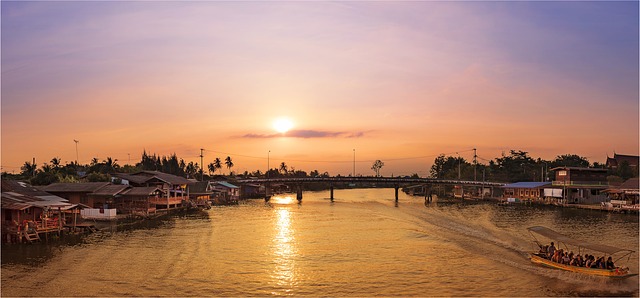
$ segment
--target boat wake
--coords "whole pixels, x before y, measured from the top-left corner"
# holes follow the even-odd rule
[[[504,265],[522,272],[526,272],[547,280],[551,291],[563,296],[638,296],[638,277],[623,279],[593,276],[542,267],[531,263],[529,259],[529,252],[538,248],[533,245],[525,227],[514,227],[502,228],[497,226],[491,219],[495,214],[491,205],[479,205],[473,207],[473,211],[457,206],[448,206],[444,208],[436,208],[416,209],[412,212],[423,229],[423,232],[442,241],[452,242],[464,250],[475,255],[491,260],[492,263]]]

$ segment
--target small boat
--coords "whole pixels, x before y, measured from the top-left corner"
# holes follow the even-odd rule
[[[567,245],[576,246],[579,254],[584,254],[588,250],[602,253],[610,255],[619,254],[614,263],[616,264],[622,259],[626,257],[628,262],[631,255],[634,251],[606,245],[590,243],[574,239],[545,227],[539,226],[528,227],[528,230],[534,239],[534,242],[541,248],[544,246],[536,239],[535,234],[548,238],[557,243],[559,248],[562,243],[567,249]],[[603,269],[583,267],[558,263],[551,260],[542,252],[534,252],[530,253],[530,262],[552,268],[596,276],[602,276],[620,278],[625,278],[637,275],[629,272],[629,268],[617,266],[613,269]]]

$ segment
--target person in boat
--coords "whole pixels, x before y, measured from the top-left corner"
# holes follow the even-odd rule
[[[551,242],[550,245],[547,250],[547,257],[550,259],[552,259],[556,250],[555,245],[554,247],[554,242]]]
[[[562,257],[561,263],[567,265],[570,263],[570,258],[568,253],[566,252],[565,251]]]
[[[559,250],[556,250],[551,258],[551,261],[556,262],[558,262],[558,260],[560,252]]]
[[[539,247],[540,247],[539,254],[542,255],[547,256],[548,254],[548,250],[549,246],[548,245],[544,245],[544,246],[540,244]]]
[[[606,262],[606,269],[615,269],[615,266],[611,256],[609,256]]]
[[[578,265],[580,267],[584,267],[585,262],[582,256],[580,255],[578,255],[579,260]]]
[[[579,255],[575,255],[577,256],[574,256],[571,260],[569,265],[574,266],[579,266]]]
[[[598,265],[597,268],[602,269],[606,269],[606,264],[605,257],[603,256],[601,257],[600,257],[598,261]]]
[[[592,264],[593,256],[591,255],[587,255],[585,263],[585,267],[590,268],[591,268],[591,262]]]

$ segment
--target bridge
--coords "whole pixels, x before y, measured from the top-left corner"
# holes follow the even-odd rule
[[[354,176],[336,177],[319,176],[317,177],[279,177],[269,178],[239,179],[236,183],[245,184],[268,184],[273,183],[294,184],[298,186],[296,190],[298,200],[302,201],[302,189],[300,185],[306,183],[328,182],[330,185],[330,198],[332,202],[334,198],[333,194],[334,190],[333,183],[347,183],[351,182],[370,183],[379,183],[387,185],[393,185],[395,192],[395,200],[398,201],[398,192],[400,185],[413,184],[432,185],[436,184],[443,185],[452,185],[488,187],[500,187],[506,184],[504,183],[480,181],[452,180],[412,177],[388,177]],[[268,193],[268,185],[266,188],[266,196],[265,200],[269,200],[270,196]],[[427,198],[425,191],[425,199]]]

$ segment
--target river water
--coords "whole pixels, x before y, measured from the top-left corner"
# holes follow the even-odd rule
[[[117,232],[101,232],[71,243],[54,243],[19,246],[6,244],[2,249],[1,296],[348,296],[638,296],[638,276],[621,280],[587,276],[532,265],[525,255],[534,248],[526,226],[542,225],[581,239],[627,248],[636,251],[625,264],[638,273],[639,228],[637,215],[612,214],[603,212],[545,207],[515,206],[501,207],[491,203],[448,203],[441,201],[425,205],[423,198],[400,194],[399,203],[395,203],[393,189],[353,189],[335,191],[336,202],[329,202],[329,192],[306,192],[300,205],[293,196],[276,196],[268,204],[261,200],[248,201],[238,206],[217,207],[195,215],[175,217],[148,228]]]

